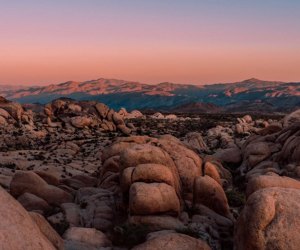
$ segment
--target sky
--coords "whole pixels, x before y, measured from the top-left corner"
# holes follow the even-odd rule
[[[300,81],[300,0],[292,0],[154,0],[148,1],[134,0],[26,0],[0,0],[0,84],[24,84],[33,85],[58,83],[70,80],[81,81],[102,78],[111,78],[138,81],[145,83],[171,82],[201,84],[238,81],[254,77],[265,80]]]

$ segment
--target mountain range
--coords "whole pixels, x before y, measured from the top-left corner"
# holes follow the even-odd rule
[[[37,103],[44,104],[61,97],[66,97],[81,100],[95,100],[103,102],[115,109],[123,107],[129,110],[137,109],[144,110],[156,110],[178,112],[282,112],[288,112],[295,109],[300,106],[300,82],[290,82],[264,81],[253,78],[239,82],[232,83],[201,85],[177,84],[166,82],[153,85],[136,82],[112,79],[101,79],[79,82],[71,81],[55,85],[29,87],[19,86],[0,86],[0,95],[10,100],[17,101],[21,103]]]

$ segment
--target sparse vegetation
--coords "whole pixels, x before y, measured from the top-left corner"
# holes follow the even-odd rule
[[[226,195],[228,200],[229,205],[233,207],[239,207],[244,205],[246,201],[246,197],[245,197],[244,193],[241,192],[235,189],[230,190],[226,191]]]
[[[0,163],[0,168],[5,168],[15,170],[17,169],[17,167],[15,163]]]
[[[146,240],[146,235],[152,231],[145,225],[136,225],[125,223],[118,226],[114,227],[113,232],[113,240],[114,244],[122,246],[125,246],[130,248],[136,245],[140,244]]]

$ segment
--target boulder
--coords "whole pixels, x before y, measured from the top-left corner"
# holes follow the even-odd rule
[[[120,180],[120,186],[122,190],[123,193],[127,193],[128,192],[130,187],[133,182],[132,175],[134,171],[135,167],[131,167],[124,169],[124,170],[121,175]]]
[[[66,243],[67,249],[84,249],[81,246],[87,247],[87,249],[98,249],[111,246],[111,242],[110,241],[106,236],[105,234],[100,231],[93,228],[92,228],[71,227],[64,233],[63,238],[65,239]],[[75,248],[74,246],[78,246],[81,248]],[[73,245],[73,247],[69,247],[72,246]]]
[[[65,179],[61,181],[64,184],[77,190],[78,189],[85,187],[92,187],[97,185],[97,178],[82,174],[77,174],[79,175],[75,175],[70,178]]]
[[[212,250],[209,246],[205,241],[188,236],[188,235],[176,233],[164,233],[162,234],[157,234],[149,239],[144,243],[137,246],[132,249],[135,250],[154,250],[158,249],[171,250],[189,250],[193,249],[202,250]]]
[[[48,172],[42,171],[33,171],[49,184],[54,186],[58,186],[59,184],[60,183],[58,178],[54,175]]]
[[[106,118],[107,115],[109,111],[109,107],[106,105],[102,103],[97,103],[95,106],[95,107],[101,118]]]
[[[271,151],[269,147],[268,143],[264,142],[253,142],[255,143],[250,143],[246,148],[244,154],[244,160],[246,157],[248,164],[249,168],[252,168],[259,163],[266,159],[271,155]]]
[[[9,189],[11,180],[12,180],[12,176],[8,176],[0,174],[0,186],[4,187],[5,189]]]
[[[50,103],[51,109],[55,112],[56,112],[63,109],[66,105],[67,104],[66,100],[62,100],[65,98],[60,98],[62,99],[57,99],[53,100],[51,104]]]
[[[61,204],[61,207],[65,216],[66,220],[71,227],[74,226],[80,226],[80,219],[81,221],[80,213],[80,209],[78,205],[73,203],[65,203]]]
[[[116,130],[116,125],[111,121],[103,120],[103,123],[101,125],[102,128],[105,128],[105,130],[111,131],[111,132]]]
[[[140,111],[136,110],[133,110],[124,117],[126,119],[134,119],[143,117],[143,115]]]
[[[48,118],[49,116],[49,118],[53,116],[53,112],[52,105],[48,103],[48,105],[47,103],[44,107],[44,113]]]
[[[205,217],[205,219],[213,220],[217,226],[224,229],[225,228],[229,231],[228,229],[232,228],[234,224],[232,219],[227,218],[215,212],[209,208],[203,205],[199,204],[197,204],[194,208],[195,214],[192,218],[196,220],[200,217],[197,216]]]
[[[72,112],[76,113],[80,113],[82,111],[82,107],[77,104],[73,103],[69,103],[71,104],[68,104],[67,108]]]
[[[242,119],[247,123],[251,123],[253,121],[251,116],[249,115],[245,115]]]
[[[50,210],[51,208],[47,202],[43,199],[33,194],[29,193],[25,192],[27,193],[23,193],[20,197],[19,195],[18,199],[17,199],[27,211],[39,211],[46,212]]]
[[[113,114],[116,112],[112,109],[109,109],[108,113],[107,114],[106,119],[111,122],[113,122]]]
[[[299,233],[300,229],[300,219],[299,215],[300,203],[300,189],[282,188],[264,188],[254,193],[249,197],[245,206],[236,223],[234,239],[235,249],[240,250],[251,250],[256,249],[275,250],[273,249],[283,250],[287,249],[291,250],[295,250],[299,249],[300,241]]]
[[[6,119],[4,117],[0,116],[0,125],[2,126],[6,126],[8,124]]]
[[[150,230],[156,231],[159,230],[183,230],[186,228],[185,226],[179,219],[172,216],[164,215],[154,215],[140,216],[134,215],[136,216],[130,216],[128,220],[129,224],[136,225],[141,225],[145,226]]]
[[[0,211],[0,235],[1,249],[10,250],[37,249],[35,250],[55,250],[55,247],[51,243],[40,230],[27,211],[11,196],[3,189],[0,186],[0,204],[1,202]]]
[[[116,112],[114,113],[113,114],[112,118],[114,123],[118,126],[119,125],[124,125],[124,121],[122,116]]]
[[[174,114],[168,114],[170,115],[166,115],[165,118],[165,119],[172,120],[176,120],[177,118],[178,117]]]
[[[123,134],[128,135],[130,134],[132,130],[129,128],[124,124],[120,124],[118,125],[117,126],[117,127]]]
[[[245,131],[245,129],[243,125],[241,124],[236,124],[236,128],[234,129],[236,129],[236,133],[239,134],[243,134]]]
[[[110,230],[113,227],[115,215],[114,213],[116,204],[114,193],[110,191],[99,188],[93,188],[84,188],[80,189],[77,193],[76,202],[79,206],[83,205],[85,208],[80,210],[80,215],[81,217],[80,224],[85,227],[92,228],[96,228],[97,230],[106,231]]]
[[[176,166],[181,181],[184,194],[193,193],[193,188],[194,178],[202,175],[202,159],[193,151],[189,149],[181,142],[176,138],[170,135],[164,135],[159,138],[159,147],[168,153],[173,160]]]
[[[168,166],[173,164],[172,160],[168,154],[166,152],[155,146],[147,144],[134,144],[131,146],[130,144],[126,143],[121,144],[122,142],[118,144],[120,151],[115,153],[120,153],[120,161],[122,170],[128,167],[134,167],[140,164],[152,163],[165,165]]]
[[[56,248],[56,249],[60,250],[64,249],[63,246],[64,244],[62,239],[58,234],[51,226],[43,216],[39,214],[34,212],[30,212],[29,214],[40,230],[45,236]]]
[[[166,117],[164,115],[158,112],[156,113],[152,115],[151,114],[151,118],[156,119],[163,119]]]
[[[148,215],[160,213],[168,213],[178,215],[180,210],[180,203],[174,188],[164,183],[150,183],[136,182],[131,185],[129,193],[129,206],[130,214],[135,215]]]
[[[100,170],[100,178],[102,178],[105,173],[108,172],[119,172],[120,169],[119,164],[119,158],[121,158],[117,155],[115,155],[105,160]],[[103,157],[103,154],[102,155]]]
[[[180,195],[180,191],[178,188],[180,183],[176,183],[174,179],[175,178],[174,174],[171,170],[171,169],[163,165],[159,164],[153,164],[149,163],[151,164],[142,164],[138,165],[135,167],[131,167],[127,168],[122,172],[120,182],[123,192],[127,192],[129,189],[131,184],[135,182],[155,183],[156,182],[161,183],[165,183],[171,186],[175,189],[176,189],[177,194]]]
[[[217,173],[215,172],[218,172],[219,177],[220,175],[221,182],[220,182],[223,187],[227,187],[231,182],[232,184],[232,175],[230,171],[224,167],[223,166],[221,162],[213,157],[209,156],[206,156],[203,160],[204,162],[202,168],[204,175],[210,175],[213,179],[215,175],[217,177]],[[216,181],[218,181],[218,177],[217,179],[216,177]],[[209,169],[209,173],[208,171]]]
[[[222,163],[237,164],[241,162],[242,160],[242,154],[241,150],[237,147],[231,147],[233,148],[220,149],[219,148],[213,156],[214,158],[219,159]]]
[[[14,197],[18,197],[23,194],[27,192],[35,195],[45,200],[51,205],[55,205],[59,206],[62,203],[70,202],[74,199],[71,194],[57,187],[48,184],[40,177],[32,171],[22,172],[24,171],[18,171],[14,176],[11,182],[10,187],[10,192]]]
[[[51,118],[49,117],[47,117],[46,121],[48,126],[52,128],[61,128],[62,126],[63,125],[59,122],[52,122]]]
[[[78,116],[70,118],[71,125],[76,128],[83,129],[81,128],[89,127],[92,123],[92,119],[88,117],[81,116]]]
[[[165,183],[175,188],[176,188],[175,182],[174,180],[174,176],[171,170],[167,167],[163,165],[159,164],[141,164],[137,166],[136,166],[133,171],[131,176],[132,180],[131,178],[132,183],[135,182],[145,182],[147,183],[152,182]]]
[[[282,129],[282,124],[280,123],[273,123],[271,124],[265,128],[262,129],[257,132],[258,134],[263,136],[276,133],[281,131]]]
[[[195,178],[194,185],[194,194],[193,203],[195,207],[198,203],[204,205],[221,215],[229,218],[231,216],[228,203],[227,198],[223,189],[218,182],[217,182],[212,178],[208,176],[199,177]]]
[[[300,136],[292,135],[286,140],[280,153],[279,154],[277,159],[278,161],[286,163],[286,162],[291,163],[300,164]]]
[[[0,108],[6,111],[7,111],[7,113],[17,121],[20,122],[21,120],[22,115],[24,112],[24,110],[22,106],[18,103],[9,101],[3,98],[0,101]]]
[[[288,177],[278,176],[273,176],[266,175],[262,176],[259,176],[251,178],[247,185],[246,195],[249,196],[258,190],[266,188],[274,187],[287,188],[291,188],[300,189],[300,181]]]
[[[132,130],[130,131],[136,131],[137,130],[134,124],[132,123],[127,123],[126,126]]]
[[[0,108],[0,116],[1,116],[6,119],[9,119],[10,115],[5,109]]]
[[[184,139],[185,144],[197,152],[209,152],[209,148],[208,147],[203,139],[202,135],[200,133],[196,132],[191,132],[187,134],[186,135]]]
[[[168,167],[171,171],[173,175],[175,187],[175,191],[180,190],[180,188],[178,172],[174,163],[170,157],[165,151],[158,147],[147,144],[133,144],[135,145],[124,147],[124,149],[120,155],[120,161],[119,159],[121,170],[130,167],[136,167],[137,165],[150,163],[153,164],[159,164]]]
[[[300,121],[300,109],[297,110],[285,116],[283,120],[283,126],[286,127],[295,123],[299,123]]]
[[[246,176],[245,174],[246,181],[248,181],[253,177],[264,175],[272,173],[278,173],[278,175],[281,171],[277,162],[269,161],[262,161],[261,163],[257,164],[254,168],[247,172]]]
[[[221,185],[222,185],[221,177],[218,171],[216,166],[212,163],[208,161],[206,162],[205,162],[204,166],[203,170],[204,168],[204,174],[211,177],[212,178],[216,181]]]

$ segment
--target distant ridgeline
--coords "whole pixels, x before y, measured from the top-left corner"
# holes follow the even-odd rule
[[[37,103],[44,104],[61,97],[66,97],[78,100],[93,100],[100,101],[115,109],[120,109],[122,106],[128,110],[138,109],[143,110],[150,109],[163,111],[200,113],[211,112],[289,112],[300,107],[300,82],[294,83],[267,81],[258,80],[253,78],[241,82],[221,84],[201,85],[190,85],[184,84],[162,83],[155,85],[142,84],[142,83],[111,79],[101,79],[83,82],[69,82],[53,85],[38,87],[0,88],[0,95],[10,100],[17,101],[23,103]]]

